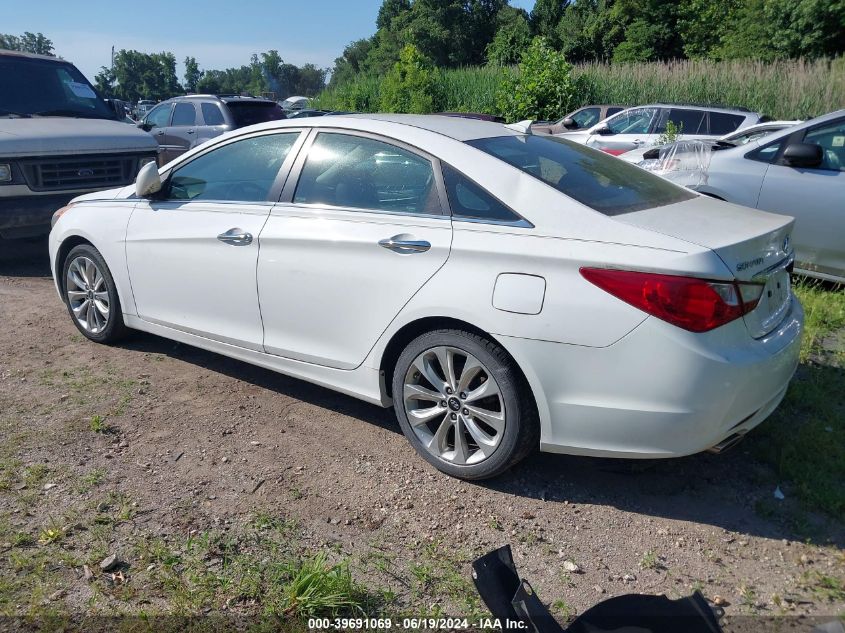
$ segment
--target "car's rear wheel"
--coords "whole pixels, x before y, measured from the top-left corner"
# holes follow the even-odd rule
[[[101,343],[111,343],[118,340],[125,335],[126,329],[123,321],[119,299],[113,278],[103,258],[97,249],[87,244],[82,244],[73,248],[66,257],[63,266],[63,289],[65,301],[70,315],[78,330],[90,340]]]
[[[475,334],[458,330],[438,330],[421,335],[409,343],[397,361],[392,382],[394,405],[401,428],[417,452],[430,463],[447,474],[464,479],[477,480],[496,476],[521,460],[539,444],[539,426],[533,401],[523,378],[506,352],[498,344]]]

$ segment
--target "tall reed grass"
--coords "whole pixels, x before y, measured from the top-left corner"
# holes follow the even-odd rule
[[[583,78],[576,84],[582,87],[574,99],[578,104],[607,103],[634,105],[652,102],[683,102],[740,106],[781,119],[802,119],[845,107],[845,56],[831,60],[792,60],[767,63],[747,60],[735,61],[682,60],[666,62],[620,64],[588,63],[575,66],[574,75]],[[444,98],[439,110],[478,112],[497,114],[496,92],[504,77],[519,72],[515,67],[476,67],[443,70]],[[320,108],[341,110],[378,111],[380,103],[380,78],[362,75],[351,82],[323,92],[316,101]]]

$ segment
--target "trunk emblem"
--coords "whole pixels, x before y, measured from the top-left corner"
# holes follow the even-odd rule
[[[78,170],[77,175],[81,177],[90,177],[94,175],[94,170],[90,168],[82,168]]]

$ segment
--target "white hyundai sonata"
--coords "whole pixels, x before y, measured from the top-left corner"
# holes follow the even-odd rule
[[[285,373],[387,407],[393,405],[403,433],[423,458],[450,475],[473,480],[497,475],[534,450],[611,457],[669,457],[728,447],[765,419],[781,401],[797,365],[804,312],[790,289],[792,219],[703,197],[596,150],[555,137],[530,135],[527,128],[444,116],[367,115],[281,121],[238,130],[192,150],[161,169],[145,165],[133,186],[80,197],[56,213],[49,248],[56,286],[77,328],[93,342],[112,343],[129,328],[146,331]]]

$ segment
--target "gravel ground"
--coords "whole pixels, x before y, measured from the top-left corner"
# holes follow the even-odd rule
[[[117,347],[96,346],[79,336],[53,289],[43,241],[0,246],[0,432],[7,480],[0,487],[0,519],[6,532],[31,534],[23,549],[11,542],[0,545],[0,607],[3,613],[26,613],[29,607],[13,587],[17,555],[49,546],[49,526],[62,523],[108,492],[128,505],[124,518],[106,539],[105,552],[128,556],[137,540],[150,535],[174,539],[213,529],[236,530],[258,511],[295,520],[303,546],[347,555],[360,581],[392,590],[398,603],[423,610],[443,600],[438,583],[418,583],[422,569],[446,579],[446,568],[467,579],[471,558],[510,542],[521,573],[560,616],[582,612],[602,598],[630,592],[664,593],[675,598],[697,589],[724,604],[728,614],[750,613],[830,615],[845,611],[842,592],[824,590],[830,583],[841,588],[845,573],[843,525],[799,510],[772,515],[755,509],[793,502],[773,500],[776,479],[768,468],[752,461],[747,441],[729,453],[655,462],[624,462],[537,454],[495,481],[476,484],[453,480],[426,466],[403,438],[391,412],[309,384],[140,332]],[[94,555],[83,550],[91,540],[66,538],[59,561],[41,585],[47,600],[72,611],[92,609],[92,591],[80,563]],[[137,578],[134,593],[121,596],[120,609],[131,612],[149,603],[170,611],[167,594],[146,583],[130,559],[127,574]],[[449,615],[462,615],[454,597],[443,602]],[[115,606],[106,595],[99,603],[104,610]]]

